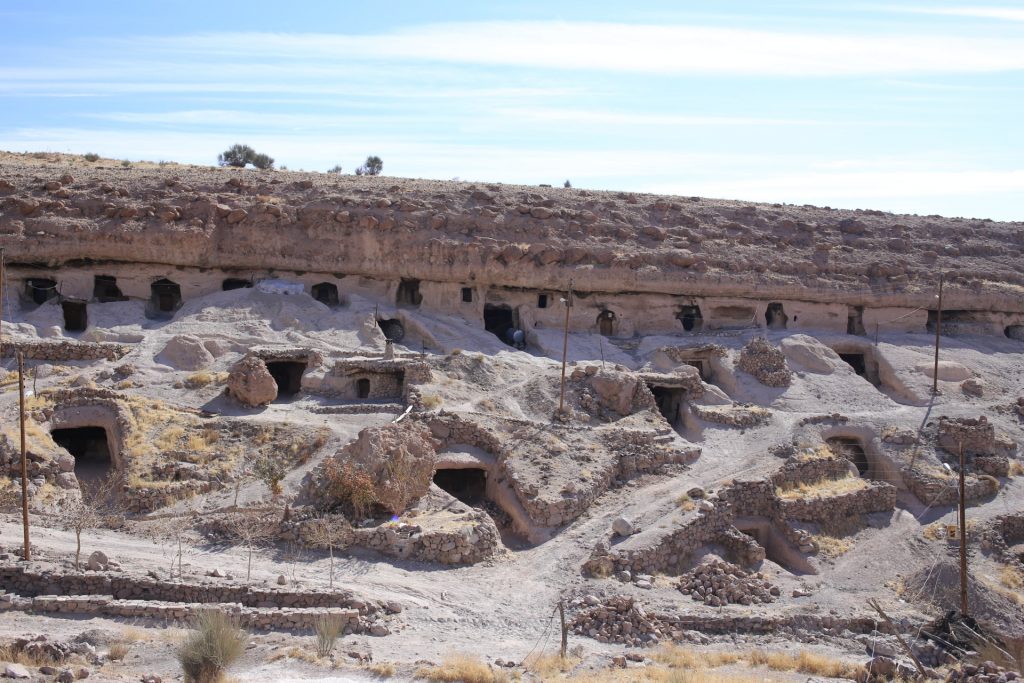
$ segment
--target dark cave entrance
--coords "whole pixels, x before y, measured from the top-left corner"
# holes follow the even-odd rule
[[[61,303],[64,320],[64,329],[68,332],[81,332],[85,330],[87,326],[87,305],[84,301],[70,300],[66,300]]]
[[[338,289],[335,284],[325,282],[312,285],[311,290],[312,297],[316,300],[328,306],[333,307],[338,306],[340,301]]]
[[[253,283],[249,280],[237,278],[227,278],[222,281],[222,291],[228,291],[246,288],[253,288]]]
[[[866,335],[866,331],[863,322],[864,306],[848,306],[847,334],[862,336]]]
[[[1024,341],[1024,325],[1010,325],[1005,327],[1004,332],[1005,336],[1008,338],[1019,341]]]
[[[784,311],[783,304],[778,302],[768,303],[765,315],[766,324],[769,329],[777,330],[786,329],[788,318]]]
[[[509,305],[485,304],[484,309],[484,322],[485,330],[495,335],[503,342],[511,346],[513,343],[510,336],[509,331],[517,328],[515,312]]]
[[[471,303],[473,300],[473,289],[470,287],[461,287],[461,301],[464,303]]]
[[[369,378],[361,378],[356,381],[356,389],[357,397],[364,399],[369,397],[371,388],[371,384]]]
[[[702,314],[699,306],[693,305],[682,306],[677,316],[683,327],[684,331],[691,332],[697,332],[701,331],[703,324]]]
[[[868,460],[867,455],[862,443],[859,439],[852,437],[833,437],[826,439],[826,444],[829,448],[837,457],[841,457],[853,462],[856,467],[860,476],[866,476],[870,468],[870,464]]]
[[[549,303],[549,294],[543,293],[538,295],[537,306],[540,309],[544,309],[548,307]]]
[[[404,338],[405,330],[403,323],[397,319],[378,319],[377,324],[387,340],[394,342],[399,342]]]
[[[30,301],[36,304],[42,304],[49,300],[57,296],[57,281],[47,278],[30,278],[25,280],[25,292]]]
[[[278,399],[289,398],[299,393],[301,389],[301,380],[308,363],[302,361],[268,361],[266,365],[278,388]]]
[[[845,362],[854,370],[856,374],[863,377],[867,377],[867,369],[865,357],[864,353],[838,353],[839,357]]]
[[[604,336],[608,337],[613,336],[616,317],[614,312],[608,310],[604,310],[597,316],[597,324],[599,333]]]
[[[420,281],[417,279],[409,279],[403,278],[400,281],[396,295],[396,304],[402,306],[409,306],[418,307],[422,301],[422,296],[420,292]]]
[[[94,286],[93,297],[101,303],[123,301],[127,300],[118,286],[116,282],[116,277],[103,275],[96,275],[94,278]]]
[[[88,426],[73,428],[59,428],[51,431],[51,436],[56,443],[70,453],[75,459],[74,473],[80,481],[95,481],[108,475],[112,467],[112,459],[106,430],[102,427]]]
[[[483,504],[486,499],[486,470],[478,468],[467,468],[463,469],[437,469],[432,480],[437,486],[465,504],[476,507]]]
[[[685,396],[685,390],[673,387],[659,386],[648,384],[648,387],[653,394],[659,411],[672,426],[678,426],[679,422],[679,415]]]
[[[182,303],[182,298],[180,286],[176,283],[168,279],[161,279],[151,283],[151,305],[157,311],[163,313],[172,313],[178,309]]]

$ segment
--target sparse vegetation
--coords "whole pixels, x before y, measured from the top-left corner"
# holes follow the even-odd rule
[[[112,661],[122,661],[127,655],[130,649],[130,644],[123,641],[117,641],[110,645],[107,656]]]
[[[329,568],[329,588],[333,589],[334,567],[334,551],[336,547],[342,547],[351,532],[351,527],[345,518],[337,517],[321,517],[311,522],[307,528],[307,541],[315,547],[324,547],[328,549],[330,561]]]
[[[80,482],[81,495],[65,497],[57,511],[57,521],[62,529],[74,532],[76,540],[74,563],[76,570],[80,569],[81,541],[82,533],[87,530],[99,528],[123,514],[123,508],[119,499],[118,491],[120,480],[113,473],[107,477],[89,482]]]
[[[494,669],[490,666],[476,658],[465,655],[452,655],[444,660],[441,665],[421,668],[416,671],[415,677],[437,683],[502,683],[508,679],[506,672]]]
[[[83,158],[88,162],[96,162],[101,158],[98,154],[90,152],[83,155]]]
[[[236,144],[218,156],[218,165],[242,168],[250,164],[262,170],[273,169],[274,159],[266,154],[258,153],[251,147],[247,145]]]
[[[684,493],[676,497],[676,503],[679,508],[685,512],[688,512],[696,509],[696,502],[692,500],[688,494]]]
[[[340,164],[336,164],[336,165],[329,169],[328,169],[327,173],[336,174],[338,174],[342,173],[343,169],[341,165]]]
[[[848,476],[836,479],[825,478],[810,482],[801,482],[794,485],[781,486],[776,488],[776,493],[781,499],[788,500],[816,497],[832,497],[864,489],[869,485],[860,477]]]
[[[373,480],[368,473],[355,467],[350,463],[340,463],[335,459],[329,459],[324,466],[325,493],[329,499],[342,506],[350,508],[357,519],[362,519],[368,516],[373,506],[379,503]]]
[[[224,680],[225,671],[243,654],[248,635],[241,629],[233,618],[221,611],[203,610],[194,617],[192,630],[181,645],[178,652],[178,658],[185,676],[185,683],[219,683]]]
[[[380,157],[372,155],[367,157],[363,165],[356,169],[355,173],[360,176],[364,175],[375,176],[380,175],[383,167],[383,163]]]
[[[325,658],[329,656],[333,650],[337,639],[341,632],[343,623],[340,615],[332,614],[322,614],[317,616],[314,622],[314,629],[316,636],[316,651],[319,657]]]
[[[431,410],[439,408],[443,403],[443,398],[438,394],[429,393],[421,395],[421,402],[424,408]]]
[[[287,472],[285,465],[281,462],[279,458],[271,454],[264,454],[253,463],[252,474],[267,486],[272,495],[276,497],[282,493],[282,488],[281,483]]]

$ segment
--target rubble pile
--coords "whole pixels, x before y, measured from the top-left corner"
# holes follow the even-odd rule
[[[669,624],[665,624],[654,615],[649,615],[632,597],[622,595],[609,598],[602,603],[594,596],[588,596],[583,600],[587,608],[579,613],[573,623],[573,630],[575,634],[587,636],[603,643],[615,643],[636,646],[658,643],[661,638],[671,636]]]
[[[986,661],[979,664],[970,664],[964,663],[961,667],[952,669],[946,677],[946,683],[1004,683],[1011,681],[1019,680],[1020,676],[1016,672],[1002,668],[991,661]]]
[[[753,573],[747,572],[736,565],[720,560],[714,560],[699,566],[682,577],[679,584],[679,590],[684,593],[689,593],[692,599],[710,606],[722,606],[728,604],[740,604],[744,605],[772,603],[780,596],[780,589],[772,584],[759,572]]]
[[[788,366],[784,355],[781,351],[770,345],[766,339],[762,337],[753,338],[743,347],[736,365],[739,369],[755,377],[761,384],[772,387],[789,387],[792,379],[792,372]]]

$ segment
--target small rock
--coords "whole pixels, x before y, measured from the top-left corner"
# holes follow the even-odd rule
[[[687,495],[692,499],[703,499],[705,495],[705,490],[700,487],[694,487],[687,491]]]
[[[56,680],[60,683],[70,683],[76,680],[75,673],[69,669],[65,669],[59,673]]]
[[[90,570],[97,571],[103,571],[107,569],[108,565],[108,557],[101,551],[94,551],[89,557],[87,561],[87,565]]]
[[[382,624],[376,623],[371,626],[370,630],[370,634],[374,636],[385,636],[389,635],[390,631],[386,626]]]
[[[612,665],[619,668],[626,668],[626,657],[623,655],[617,655],[612,657]]]
[[[650,581],[641,579],[636,581],[635,584],[638,588],[645,589],[651,589],[653,586]]]
[[[628,520],[623,517],[619,517],[614,520],[612,527],[613,531],[617,536],[628,537],[634,533],[634,527]]]
[[[216,568],[208,572],[208,576],[218,578],[222,578],[226,575],[221,569]]]
[[[279,575],[277,579],[277,584],[280,585],[286,585],[288,582],[285,576],[283,575]]]

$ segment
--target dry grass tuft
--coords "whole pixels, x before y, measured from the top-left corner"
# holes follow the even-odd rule
[[[675,502],[680,509],[685,512],[688,512],[696,509],[696,502],[692,500],[688,494],[684,493],[677,497]]]
[[[366,670],[377,677],[384,678],[388,678],[395,675],[396,671],[396,667],[393,664],[384,662],[367,665]]]
[[[819,554],[827,558],[834,559],[839,557],[849,551],[853,544],[851,540],[845,538],[841,538],[826,534],[813,536],[818,546]]]
[[[797,484],[776,487],[776,495],[783,500],[792,500],[815,497],[819,498],[836,496],[861,490],[869,486],[861,477],[848,476],[837,479],[826,478],[810,482],[801,482]]]
[[[748,662],[755,666],[763,666],[778,671],[793,671],[832,678],[843,678],[854,679],[863,671],[862,666],[845,662],[832,658],[802,650],[797,654],[785,652],[768,652],[761,650],[755,650],[748,654]]]
[[[333,650],[337,639],[342,630],[343,624],[340,615],[332,614],[322,614],[317,616],[314,622],[314,630],[316,634],[316,652],[319,657],[328,657]]]
[[[423,394],[421,397],[421,402],[424,408],[431,410],[439,408],[443,404],[443,400],[441,396],[437,394]]]
[[[53,659],[38,652],[29,653],[12,643],[0,646],[0,661],[19,664],[28,667],[37,667],[57,664]]]
[[[503,683],[509,680],[508,674],[504,671],[492,669],[489,665],[475,658],[464,655],[454,655],[445,659],[441,666],[424,667],[416,671],[415,677],[438,683]]]
[[[118,641],[111,644],[107,656],[112,661],[121,661],[126,657],[130,649],[130,644],[123,641]]]
[[[205,610],[197,613],[193,620],[193,629],[185,639],[178,651],[178,659],[182,667],[186,683],[219,683],[223,678],[225,671],[243,654],[247,641],[247,634],[240,628],[232,617],[220,611]]]
[[[526,669],[538,676],[543,680],[547,680],[556,677],[560,674],[569,672],[579,664],[580,660],[579,658],[568,656],[564,660],[557,654],[551,655],[531,655],[524,663]]]

